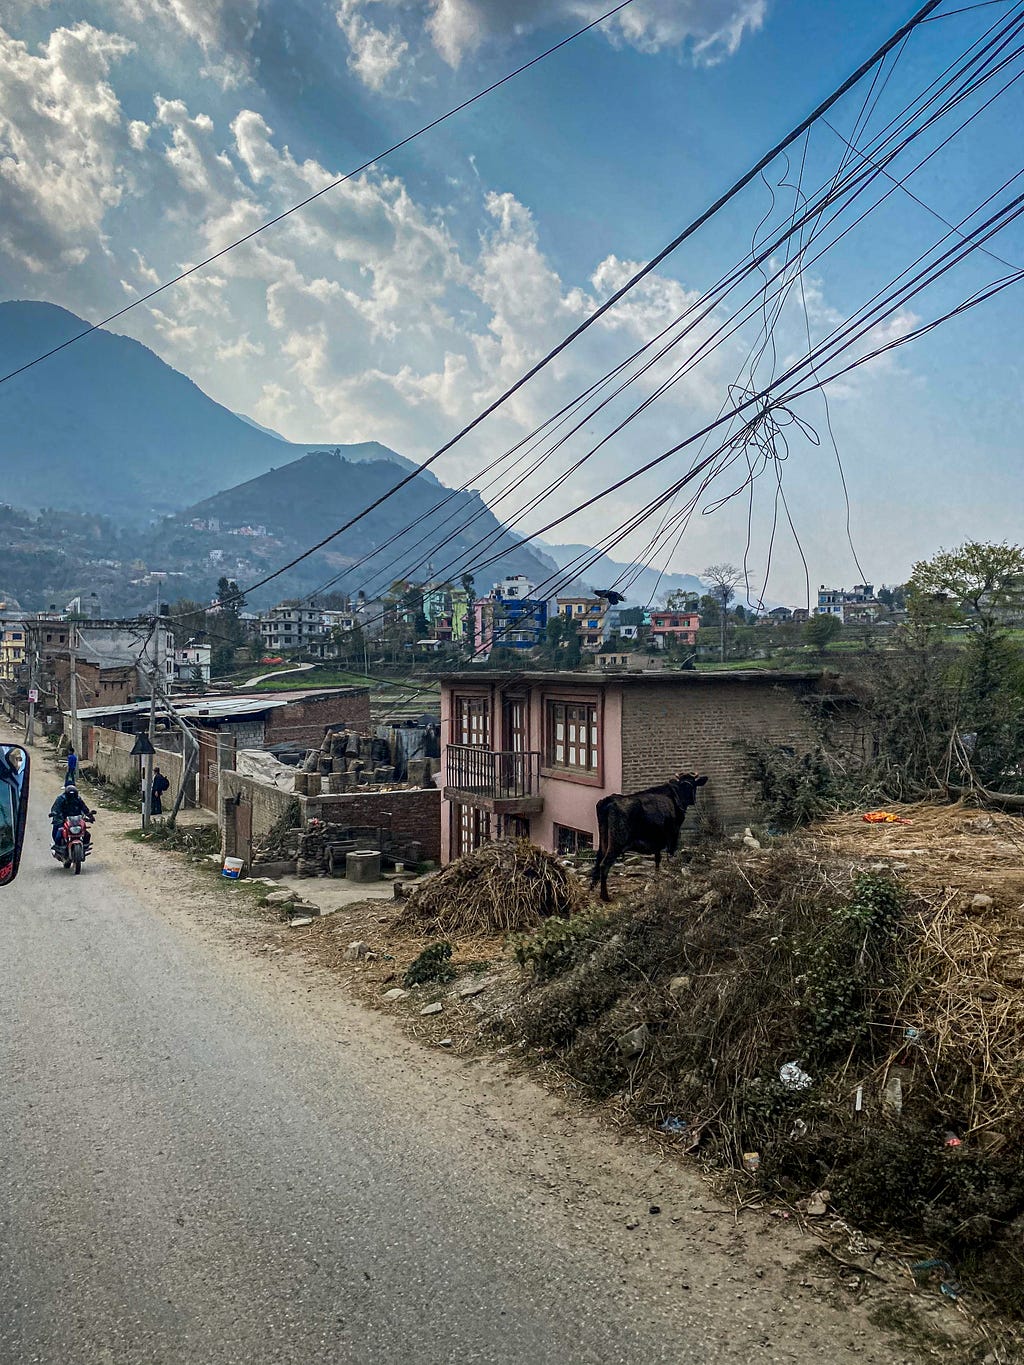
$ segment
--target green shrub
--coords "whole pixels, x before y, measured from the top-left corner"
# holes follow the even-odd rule
[[[523,968],[530,968],[538,981],[547,981],[568,971],[579,959],[583,950],[592,945],[608,917],[596,912],[576,915],[568,919],[553,917],[547,920],[535,931],[513,936],[510,941],[516,961]]]
[[[404,975],[403,984],[406,988],[422,984],[447,982],[456,976],[455,968],[451,965],[452,947],[448,941],[440,941],[427,947],[414,960]]]

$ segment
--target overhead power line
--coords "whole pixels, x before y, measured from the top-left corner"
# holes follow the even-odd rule
[[[479,101],[629,6],[634,0],[621,0],[618,4],[468,98],[417,129],[363,163],[261,224],[251,231],[172,277],[113,313],[6,374],[0,377],[0,384],[5,383],[113,322],[203,269],[370,168]]]
[[[710,205],[531,367],[422,463],[341,525],[278,568],[247,587],[246,592],[254,591],[287,572],[353,527],[409,484],[480,425],[561,354],[733,199],[774,160],[800,137],[897,46],[941,4],[943,0],[928,0],[823,101]]]

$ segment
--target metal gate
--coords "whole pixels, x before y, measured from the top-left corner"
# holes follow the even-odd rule
[[[218,812],[219,768],[217,737],[216,732],[202,731],[198,732],[199,746],[199,805],[210,812]]]
[[[252,837],[253,809],[250,802],[240,799],[235,809],[235,840],[236,846],[235,855],[243,860],[247,872],[251,869],[252,859]]]

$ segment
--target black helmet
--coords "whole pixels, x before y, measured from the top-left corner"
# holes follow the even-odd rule
[[[74,783],[68,783],[65,788],[65,793],[72,793],[77,795],[77,788]]]

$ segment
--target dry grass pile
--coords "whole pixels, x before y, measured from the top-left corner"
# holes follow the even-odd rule
[[[986,865],[998,821],[963,836],[978,849],[978,864],[942,856],[941,824],[980,818],[961,813],[891,828],[833,821],[816,836],[793,839],[764,852],[722,851],[665,876],[548,952],[555,924],[539,933],[522,995],[506,1026],[511,1035],[543,1049],[589,1092],[664,1130],[718,1164],[739,1165],[745,1152],[759,1152],[761,1182],[795,1200],[826,1188],[839,1212],[865,1227],[887,1228],[934,1248],[1006,1307],[1024,1314],[1024,986],[1024,910],[1004,900],[1017,875],[1005,847]],[[980,886],[994,904],[970,904]],[[886,865],[910,863],[906,881]],[[933,848],[913,864],[908,848]],[[937,886],[927,867],[945,869]]]
[[[895,866],[902,881],[914,890],[903,995],[896,1005],[900,1019],[916,1032],[932,1085],[957,1112],[966,1136],[976,1135],[981,1145],[1002,1146],[1011,1132],[1024,1138],[1024,822],[1019,817],[983,812],[960,805],[899,807],[899,811],[911,824],[867,826],[857,815],[832,818],[803,837],[821,855]]]
[[[394,927],[442,938],[461,938],[475,935],[520,932],[535,927],[551,915],[566,918],[587,905],[587,895],[573,871],[562,866],[556,858],[525,840],[487,842],[476,851],[454,861],[419,887],[409,899]]]
[[[840,813],[796,836],[798,842],[810,844],[820,857],[854,861],[862,866],[877,861],[895,867],[906,885],[929,896],[946,888],[990,894],[1005,905],[1024,903],[1024,818],[984,811],[960,803],[945,805],[921,803],[891,807],[907,824],[868,824],[860,813]]]

